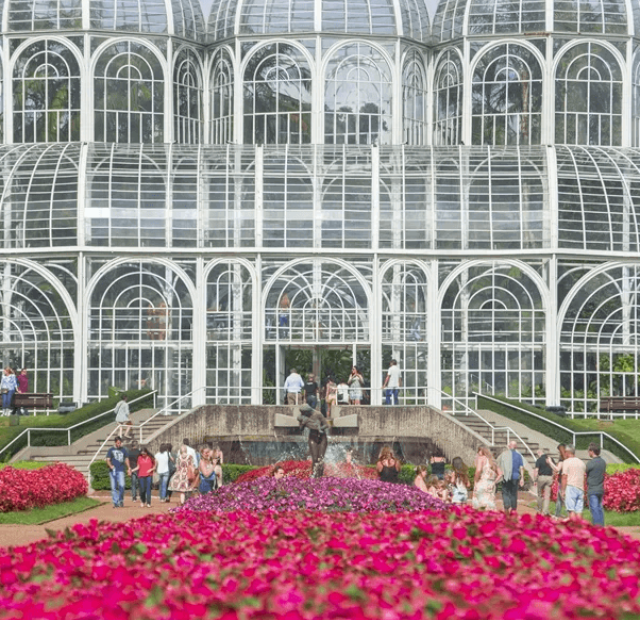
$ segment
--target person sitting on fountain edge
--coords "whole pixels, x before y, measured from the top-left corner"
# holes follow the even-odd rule
[[[315,410],[306,403],[300,407],[301,415],[297,419],[301,428],[307,427],[310,431],[308,441],[309,449],[312,459],[312,475],[315,477],[322,477],[324,470],[323,460],[327,447],[328,440],[327,435],[328,425],[324,417],[321,413]]]

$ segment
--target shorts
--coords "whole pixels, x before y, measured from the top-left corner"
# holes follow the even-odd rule
[[[584,491],[576,487],[571,486],[567,486],[565,494],[565,506],[568,512],[582,513],[584,509]]]

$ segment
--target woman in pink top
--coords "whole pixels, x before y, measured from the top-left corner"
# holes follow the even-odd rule
[[[146,502],[146,507],[150,507],[151,494],[153,474],[156,466],[156,463],[154,458],[146,447],[142,449],[137,461],[137,467],[132,470],[132,473],[137,471],[140,488],[141,506],[142,508]]]
[[[23,367],[17,377],[17,393],[29,393],[29,381],[26,367],[25,369]]]

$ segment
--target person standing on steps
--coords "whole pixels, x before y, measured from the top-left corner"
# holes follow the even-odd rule
[[[502,480],[502,492],[504,508],[505,513],[508,514],[517,512],[518,491],[518,486],[524,487],[524,461],[522,455],[516,450],[517,444],[516,440],[511,440],[508,445],[508,449],[499,456],[498,461],[499,475],[496,484]]]
[[[114,412],[116,415],[116,423],[117,423],[125,427],[123,438],[129,440],[132,436],[132,426],[133,424],[130,418],[130,410],[128,402],[127,403],[128,398],[127,394],[122,394],[121,401],[116,406]]]
[[[588,448],[588,452],[591,459],[586,465],[587,479],[587,496],[592,518],[592,523],[595,525],[604,526],[604,513],[602,504],[604,493],[604,481],[606,470],[606,463],[600,455],[601,449],[597,444],[591,443]]]
[[[395,359],[392,359],[382,388],[385,389],[385,405],[391,405],[391,400],[393,396],[393,405],[399,405],[399,390],[402,385],[402,374]]]
[[[131,469],[127,449],[122,446],[122,437],[115,437],[114,446],[107,451],[106,461],[110,471],[110,480],[112,495],[112,499],[114,508],[123,507],[123,503],[125,491],[125,467],[130,475]]]
[[[324,463],[323,462],[327,447],[328,441],[327,435],[328,425],[323,415],[319,412],[313,409],[308,404],[304,404],[300,409],[301,414],[297,418],[300,427],[309,429],[308,445],[312,460],[312,473],[313,477],[322,477],[324,470]]]
[[[284,388],[286,396],[286,404],[293,406],[302,404],[302,394],[301,392],[305,385],[301,377],[297,372],[295,368],[292,368],[290,374],[285,381]]]

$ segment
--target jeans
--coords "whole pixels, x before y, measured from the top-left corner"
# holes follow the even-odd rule
[[[391,405],[391,399],[393,395],[394,406],[399,404],[399,388],[389,388],[385,390],[385,405]]]
[[[132,473],[131,476],[131,495],[133,502],[137,499],[139,483],[138,473]]]
[[[592,524],[597,525],[604,526],[604,513],[602,504],[603,494],[589,494],[588,497],[589,507],[591,512],[592,518]]]
[[[317,403],[317,399],[315,395],[310,394],[306,396],[306,401],[308,405],[314,409],[316,409]]]
[[[125,490],[125,474],[124,470],[118,471],[112,469],[109,474],[112,494],[112,499],[114,506],[119,506],[123,505]]]
[[[12,407],[12,399],[15,392],[15,390],[11,390],[6,393],[2,393],[2,408],[5,409],[11,409]]]
[[[518,490],[519,479],[512,479],[508,481],[504,480],[502,482],[502,490],[504,509],[507,510],[517,510]]]
[[[150,504],[151,500],[152,482],[152,476],[139,477],[140,489],[140,496],[142,504]]]
[[[168,471],[165,473],[159,474],[159,489],[160,499],[163,500],[167,498],[167,489],[170,475]]]

